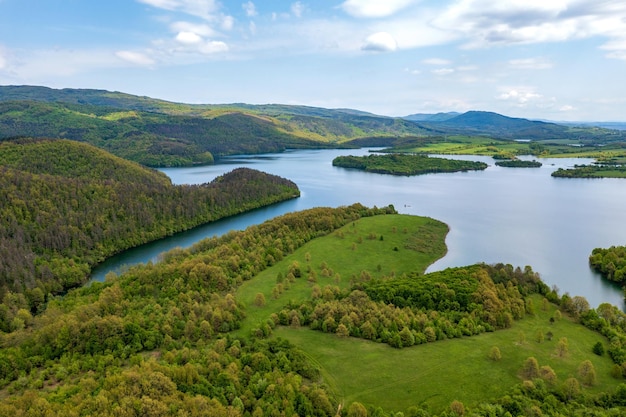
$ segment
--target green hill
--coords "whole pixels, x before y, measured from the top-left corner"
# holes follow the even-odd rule
[[[279,152],[289,148],[352,147],[371,146],[397,146],[408,138],[446,137],[452,135],[474,135],[509,141],[516,139],[539,141],[566,140],[570,143],[601,144],[626,140],[626,132],[592,127],[568,126],[508,117],[494,113],[473,111],[458,115],[449,113],[435,117],[420,116],[401,118],[386,117],[351,109],[327,109],[315,107],[276,104],[254,105],[238,103],[232,104],[194,104],[176,103],[117,92],[85,89],[55,89],[33,86],[0,86],[0,140],[15,137],[41,137],[64,138],[90,143],[121,157],[149,166],[176,166],[212,163],[215,158],[230,154]]]
[[[404,416],[622,416],[626,407],[626,387],[622,365],[625,356],[624,313],[607,304],[591,310],[581,297],[560,296],[541,282],[530,267],[473,265],[422,276],[423,267],[440,256],[447,227],[431,219],[396,215],[391,207],[371,210],[357,204],[349,207],[313,209],[286,214],[257,226],[205,240],[191,248],[172,250],[158,263],[133,267],[122,275],[48,299],[45,311],[35,317],[23,305],[12,312],[10,332],[0,332],[0,415],[90,416],[261,416],[270,415],[398,417]],[[387,347],[385,338],[402,341]]]
[[[37,287],[42,294],[56,293],[85,282],[91,267],[118,252],[208,222],[297,196],[299,192],[295,184],[285,179],[248,169],[235,170],[208,184],[193,186],[174,186],[164,174],[114,156],[90,145],[64,140],[41,140],[24,139],[0,144],[0,283],[0,300],[9,292],[31,292]]]

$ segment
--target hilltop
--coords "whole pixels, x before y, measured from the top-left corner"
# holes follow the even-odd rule
[[[118,252],[218,219],[298,196],[300,191],[292,181],[250,169],[238,169],[217,178],[211,183],[194,186],[174,186],[165,174],[117,157],[90,145],[66,140],[44,140],[22,139],[0,143],[0,188],[3,192],[0,209],[0,299],[5,300],[8,292],[32,294],[35,289],[42,295],[58,293],[85,282],[92,266]],[[32,304],[30,309],[37,310],[37,305]]]
[[[222,156],[234,154],[280,152],[288,148],[310,148],[380,146],[392,146],[396,140],[453,135],[474,135],[506,140],[524,139],[538,141],[566,139],[587,144],[601,144],[624,141],[626,132],[595,127],[575,126],[513,118],[489,112],[445,113],[434,115],[419,114],[400,118],[388,117],[351,109],[327,109],[318,107],[277,104],[254,105],[242,103],[226,104],[186,104],[103,90],[81,89],[56,89],[34,86],[0,86],[0,140],[19,136],[64,138],[87,142],[121,157],[149,166],[179,166],[211,163]]]

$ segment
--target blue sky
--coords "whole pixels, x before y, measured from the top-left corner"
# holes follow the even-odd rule
[[[275,103],[308,105],[330,108],[352,108],[390,116],[449,111],[487,110],[515,117],[588,121],[626,121],[626,3],[622,0],[308,0],[294,1],[166,0],[0,0],[0,85],[41,85],[57,88],[98,88],[188,103]]]

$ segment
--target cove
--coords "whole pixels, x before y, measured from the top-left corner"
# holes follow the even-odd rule
[[[294,150],[276,154],[234,156],[223,158],[215,165],[184,168],[161,169],[176,184],[197,184],[207,182],[242,165],[287,178],[295,182],[301,190],[300,198],[225,219],[146,245],[132,249],[111,258],[93,270],[92,280],[103,280],[108,271],[121,272],[126,265],[158,261],[159,254],[175,247],[187,247],[201,239],[248,227],[285,213],[320,206],[335,207],[359,202],[367,206],[386,206],[392,203],[399,213],[433,217],[446,223],[451,227],[446,240],[448,254],[429,268],[429,272],[455,266],[463,266],[479,262],[494,263],[502,262],[522,267],[530,265],[548,285],[558,287],[561,294],[582,295],[595,307],[606,301],[624,309],[623,291],[619,286],[605,281],[588,267],[588,258],[593,248],[625,244],[626,228],[626,179],[576,179],[554,178],[549,175],[559,167],[565,168],[592,161],[587,159],[540,158],[542,168],[507,168],[495,166],[493,158],[477,156],[453,156],[459,158],[485,162],[490,166],[484,171],[402,177],[362,172],[332,166],[333,158],[340,155],[366,155],[370,149],[353,150]]]

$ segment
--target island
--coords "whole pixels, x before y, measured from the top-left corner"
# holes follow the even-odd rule
[[[434,173],[445,173],[486,169],[488,165],[482,162],[450,159],[444,158],[432,157],[420,154],[405,154],[394,153],[381,155],[373,154],[366,156],[340,156],[335,158],[332,162],[333,166],[356,169],[376,173],[407,176]]]
[[[542,164],[536,160],[528,161],[526,160],[513,159],[509,160],[504,160],[495,162],[496,166],[506,167],[519,168],[538,168],[542,166]]]

